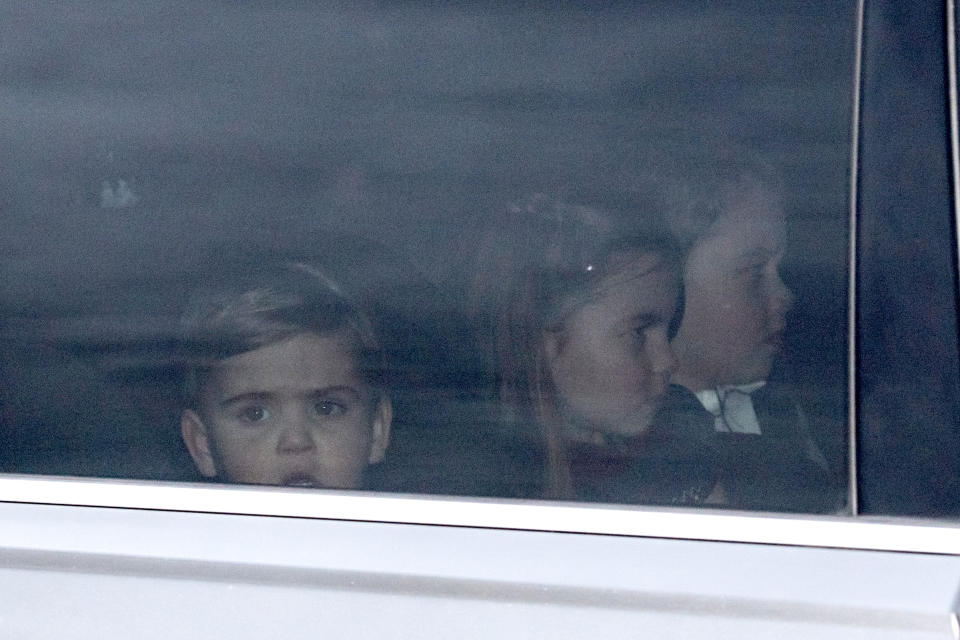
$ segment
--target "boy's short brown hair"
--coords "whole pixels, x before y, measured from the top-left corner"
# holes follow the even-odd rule
[[[369,318],[343,294],[339,286],[320,270],[304,262],[280,262],[238,274],[234,271],[216,275],[196,290],[190,298],[181,319],[182,340],[184,353],[184,406],[195,406],[209,371],[221,360],[279,342],[300,333],[322,334],[348,328],[356,338],[358,368],[372,387],[381,388],[382,352]]]

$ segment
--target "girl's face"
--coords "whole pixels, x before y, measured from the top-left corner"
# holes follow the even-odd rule
[[[792,294],[780,278],[779,269],[783,254],[785,227],[784,214],[776,198],[757,183],[726,201],[724,212],[696,242],[687,258],[684,269],[685,305],[682,324],[673,342],[680,364],[675,380],[695,391],[726,384],[740,384],[763,380],[768,376],[775,355],[781,346],[786,323],[786,315],[792,305]]]
[[[659,255],[626,250],[614,256],[612,272],[600,280],[583,302],[577,302],[560,327],[544,333],[544,349],[561,410],[571,424],[602,432],[630,436],[647,430],[677,362],[669,344],[668,326],[675,309],[679,286],[678,277],[671,265],[664,263]]]

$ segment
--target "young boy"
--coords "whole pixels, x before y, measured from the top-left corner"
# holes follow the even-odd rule
[[[782,384],[768,380],[775,357],[783,344],[788,314],[795,300],[779,274],[786,243],[786,221],[777,175],[763,163],[746,156],[718,153],[713,162],[692,163],[672,177],[666,170],[662,186],[665,216],[679,243],[689,248],[684,266],[684,317],[671,344],[680,363],[671,379],[691,392],[713,419],[725,467],[720,483],[726,493],[723,503],[734,508],[814,512],[833,512],[843,499],[825,457],[811,435],[807,417]],[[678,396],[670,415],[675,419],[683,414],[678,408],[696,406]]]
[[[181,418],[181,435],[200,474],[228,482],[306,487],[362,488],[365,468],[383,460],[389,440],[392,411],[390,399],[378,380],[382,356],[368,319],[323,274],[303,263],[287,263],[242,276],[234,281],[202,288],[193,298],[182,320],[188,352],[185,385],[185,406]]]

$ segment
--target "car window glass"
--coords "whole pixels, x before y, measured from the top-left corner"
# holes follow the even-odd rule
[[[854,3],[629,3],[516,6],[512,3],[225,4],[168,2],[79,5],[66,14],[44,4],[4,11],[1,51],[7,158],[0,175],[7,232],[0,238],[2,361],[0,468],[5,472],[257,484],[825,513],[849,511],[847,403],[848,196],[856,7]]]

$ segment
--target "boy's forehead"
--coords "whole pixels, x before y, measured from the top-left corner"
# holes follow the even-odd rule
[[[730,193],[722,201],[720,214],[706,233],[721,233],[728,232],[733,228],[771,227],[774,234],[781,233],[785,226],[785,214],[782,202],[778,195],[764,186],[757,184],[752,187]]]
[[[358,389],[364,385],[357,354],[358,347],[355,335],[349,330],[321,333],[303,333],[220,361],[212,370],[210,380],[213,390],[219,395],[258,392],[283,391],[288,392],[305,391],[340,386],[347,386]]]
[[[726,212],[719,217],[711,227],[696,243],[699,253],[709,253],[712,259],[735,259],[756,254],[774,255],[783,251],[786,241],[786,222],[784,213],[778,206],[772,204],[768,206],[757,206]]]

